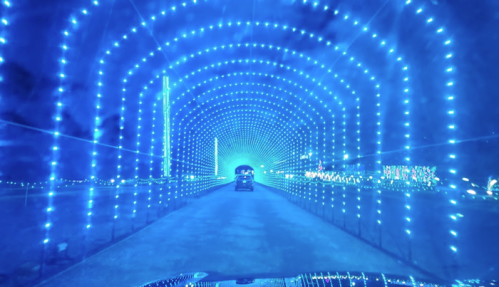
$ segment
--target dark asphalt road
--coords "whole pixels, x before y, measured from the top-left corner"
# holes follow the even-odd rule
[[[183,208],[134,235],[43,283],[42,286],[134,286],[177,273],[203,271],[225,277],[288,275],[311,271],[351,271],[380,272],[418,276],[417,272],[401,265],[383,253],[361,242],[319,218],[299,208],[261,185],[257,185],[254,192],[234,191],[233,186],[229,185],[208,195]]]

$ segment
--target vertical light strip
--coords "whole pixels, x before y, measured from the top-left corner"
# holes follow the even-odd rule
[[[348,154],[346,152],[346,108],[344,108],[342,109],[343,113],[343,117],[342,121],[343,129],[343,159],[342,157],[343,163],[343,168],[346,169],[345,162],[348,158]]]
[[[450,198],[450,202],[454,212],[457,212],[456,208],[459,196],[455,189],[458,181],[456,165],[457,161],[456,149],[455,145],[456,141],[455,137],[456,135],[456,114],[455,109],[454,81],[452,80],[454,69],[452,62],[453,54],[450,50],[452,46],[452,41],[444,35],[444,28],[438,28],[436,31],[437,34],[442,34],[442,37],[446,37],[443,43],[444,47],[448,49],[444,57],[445,61],[445,69],[444,74],[446,78],[445,83],[446,90],[444,96],[447,101],[449,121],[448,129],[450,147],[449,149],[448,160],[450,161],[449,176]],[[452,220],[452,225],[450,228],[449,232],[451,236],[451,243],[450,248],[454,254],[457,252],[457,241],[458,233],[455,225],[458,221]],[[463,216],[459,213],[456,213],[459,218]],[[456,260],[455,256],[453,260]]]
[[[405,105],[404,112],[405,117],[404,119],[405,135],[404,135],[406,139],[406,144],[403,148],[408,151],[406,151],[406,155],[404,158],[408,165],[409,165],[411,159],[410,156],[411,141],[410,138],[411,138],[410,131],[410,112],[411,114],[410,107],[411,107],[409,98],[410,96],[410,90],[408,86],[409,77],[407,76],[409,67],[406,64],[402,69],[403,78],[403,82],[404,82],[406,86],[404,88],[404,99],[403,104]],[[396,61],[402,61],[402,57],[398,57]]]
[[[381,248],[382,244],[382,217],[381,213],[382,205],[382,192],[380,188],[378,191],[377,189],[377,215],[378,230],[379,238],[379,245]],[[379,184],[381,183],[380,179],[377,179]]]
[[[53,198],[55,191],[56,185],[57,171],[56,167],[59,156],[59,134],[61,115],[61,109],[62,105],[61,100],[64,90],[62,86],[64,77],[65,57],[67,49],[67,36],[70,34],[66,31],[63,31],[63,40],[60,47],[62,51],[62,60],[60,64],[60,78],[59,85],[58,89],[55,94],[56,96],[56,106],[54,118],[54,140],[52,150],[52,160],[50,164],[50,178],[49,185],[48,198],[47,217],[45,225],[46,231],[45,235],[44,244],[47,244],[49,241],[49,231],[52,226],[51,219],[51,215],[54,210],[53,203]],[[1,37],[0,42],[3,44],[7,43],[5,39]],[[10,3],[6,0],[4,3],[5,6],[10,7]],[[2,22],[6,25],[9,23],[7,22],[3,22],[6,18],[2,18]]]
[[[7,34],[7,26],[9,25],[9,21],[7,16],[8,14],[9,8],[11,7],[11,3],[9,1],[5,0],[1,5],[3,4],[6,8],[1,9],[1,24],[0,24],[2,28],[0,31],[0,64],[1,66],[4,62],[3,51],[4,46],[7,42],[6,38]],[[44,244],[48,242],[48,229],[47,228],[46,234],[46,236],[44,240]],[[49,218],[48,219],[49,214],[47,212],[47,219],[46,228],[50,227]],[[4,81],[3,77],[4,76],[0,74],[0,84]],[[0,99],[2,99],[2,95],[0,93]],[[48,207],[50,208],[50,201]],[[2,182],[0,179],[0,183]],[[28,185],[29,187],[29,182]]]
[[[0,65],[4,64],[3,51],[4,46],[7,42],[7,27],[9,24],[8,14],[10,10],[8,9],[11,8],[11,4],[9,1],[5,0],[1,5],[3,4],[6,8],[1,9],[1,22],[0,24],[2,28],[0,31]],[[3,77],[0,73],[0,82],[3,82]],[[2,97],[2,95],[0,95],[0,100]]]
[[[409,261],[412,261],[412,257],[411,237],[411,232],[410,228],[411,224],[411,201],[410,199],[411,195],[409,190],[405,193],[405,197],[406,217],[405,219],[406,223],[406,232],[408,236],[409,246],[409,251],[408,257]],[[403,174],[403,172],[400,173]]]
[[[143,93],[139,93],[139,102],[138,119],[137,124],[138,122],[137,131],[136,156],[135,171],[135,177],[134,194],[133,201],[132,222],[132,231],[134,228],[134,223],[133,223],[136,216],[137,206],[138,185],[139,183],[138,177],[139,173],[139,149],[140,145],[141,129],[141,127],[142,101]]]
[[[452,47],[453,41],[446,35],[444,27],[435,27],[435,20],[432,16],[425,19],[425,24],[433,30],[437,35],[441,35],[443,37],[442,41],[443,47],[447,50],[442,57],[445,62],[444,75],[445,80],[442,86],[445,87],[444,99],[447,100],[447,105],[448,109],[446,113],[449,118],[449,123],[447,127],[449,139],[447,143],[451,146],[446,149],[449,151],[448,157],[449,165],[449,170],[445,171],[448,177],[448,182],[449,190],[448,194],[449,198],[451,214],[450,216],[452,224],[449,231],[451,238],[451,243],[449,247],[454,255],[457,253],[456,243],[458,234],[456,230],[455,225],[462,214],[456,212],[456,207],[458,203],[459,194],[456,190],[458,178],[457,175],[458,171],[455,167],[457,158],[455,145],[456,141],[456,125],[455,120],[456,120],[454,88],[455,84],[453,80],[454,70],[452,63],[453,56]],[[422,8],[416,8],[416,14],[423,15],[424,12]],[[412,4],[410,0],[406,2],[407,5]],[[453,260],[457,260],[455,256]]]
[[[159,188],[158,205],[158,216],[160,215],[162,207],[163,207],[162,201],[163,199],[163,187],[161,187]],[[164,169],[163,165],[164,159],[162,160],[160,160],[161,166],[159,173],[159,177],[163,177],[164,175]],[[164,153],[165,145],[166,145],[164,131],[164,125],[165,123],[163,121],[163,128],[162,145],[163,151]],[[163,182],[163,186],[164,185],[164,183],[169,184],[168,182]],[[159,78],[159,75],[157,75],[156,78]],[[164,104],[162,109],[163,111],[164,109]],[[163,113],[163,118],[164,116],[164,111]],[[164,73],[165,73],[164,69],[163,72]],[[168,205],[164,205],[165,207]]]
[[[361,152],[361,147],[360,140],[361,136],[361,131],[360,112],[360,98],[356,98],[357,104],[356,108],[357,110],[356,114],[357,122],[356,120],[357,128],[358,128],[357,131],[357,158],[361,158],[362,157]],[[360,168],[360,162],[356,165]]]
[[[170,122],[170,96],[169,79],[167,76],[163,76],[163,104],[164,126],[164,152],[163,173],[164,177],[170,177],[171,153],[171,145]]]
[[[325,164],[326,158],[326,122],[324,121],[322,122],[323,126],[323,133],[322,137],[323,141],[323,152],[322,159],[323,157],[322,164],[322,171],[324,175],[326,172],[326,162]],[[322,188],[322,194],[323,216],[325,213],[325,205],[326,192],[326,187],[323,183]],[[323,107],[327,108],[327,104]]]
[[[113,220],[113,234],[112,236],[114,240],[115,221],[118,217],[118,211],[119,205],[118,206],[120,190],[120,183],[122,183],[121,177],[121,173],[122,169],[121,170],[122,147],[123,131],[124,127],[125,101],[125,95],[126,89],[125,84],[127,81],[125,78],[122,90],[122,102],[120,110],[120,114],[119,127],[120,127],[119,134],[119,140],[117,166],[116,186],[115,195],[114,215]],[[124,184],[124,179],[123,182]]]
[[[99,111],[102,107],[101,106],[100,100],[102,96],[101,92],[103,72],[102,73],[102,68],[100,68],[98,74],[97,92],[96,105],[96,113],[94,125],[93,142],[91,161],[90,188],[89,186],[87,209],[87,222],[86,229],[88,230],[91,226],[91,221],[93,202],[94,191],[96,180],[96,174],[97,160],[96,158],[97,154],[96,147],[100,136],[100,132],[98,128],[101,122],[99,115]],[[102,58],[99,62],[100,67],[104,66],[104,61]],[[86,236],[88,236],[88,232],[87,230]]]
[[[148,210],[147,216],[149,216],[149,210],[151,206],[152,194],[152,187],[153,169],[154,163],[153,165],[154,159],[154,140],[155,132],[156,110],[157,106],[156,102],[154,102],[153,107],[152,127],[151,136],[151,145],[150,154],[149,175],[149,179],[148,202],[147,206]]]
[[[332,145],[332,152],[333,150],[332,157],[333,161],[332,172],[334,176],[334,172],[336,169],[335,157],[336,143],[336,126],[335,115],[333,112],[332,117],[333,130]],[[334,198],[336,186],[337,185],[333,184],[331,190],[331,201],[332,215],[332,219],[334,225]],[[330,110],[329,110],[330,112],[332,111]]]
[[[62,97],[65,90],[63,86],[65,77],[66,53],[68,49],[68,43],[67,43],[70,33],[67,29],[61,32],[63,35],[63,40],[60,46],[62,53],[60,62],[59,81],[59,86],[55,94],[55,101],[54,128],[54,140],[52,148],[52,160],[50,164],[50,184],[48,196],[47,220],[45,225],[46,229],[46,235],[44,241],[46,244],[49,240],[49,229],[51,225],[50,215],[53,210],[53,201],[52,199],[55,193],[55,189],[57,176],[57,166],[60,155],[59,138],[60,128],[62,117],[61,113],[62,109]],[[70,28],[75,26],[78,22],[74,17],[69,18]],[[2,22],[5,26],[8,25],[8,21],[2,16]],[[1,36],[0,41],[4,45],[7,41]],[[11,3],[5,0],[4,5],[10,7]],[[0,56],[0,63],[4,61]]]
[[[357,151],[358,153],[357,158],[361,159],[361,146],[360,142],[361,138],[361,132],[360,111],[360,98],[356,98],[357,104],[356,108],[357,110],[356,114],[357,122],[356,120],[357,128]],[[359,183],[357,190],[357,206],[358,228],[358,235],[361,236],[361,190],[360,185]],[[357,176],[362,178],[362,175],[360,175],[361,165],[359,161],[357,164]],[[355,94],[355,91],[353,91],[353,94]]]
[[[376,164],[376,170],[378,174],[381,174],[383,168],[381,159],[382,147],[382,133],[381,135],[382,129],[381,113],[380,102],[380,94],[379,92],[376,96],[377,100],[376,99],[377,113],[376,112],[377,120],[377,139]]]
[[[215,138],[215,175],[218,175],[218,140],[219,139]]]
[[[337,168],[336,167],[335,160],[336,142],[336,127],[335,114],[332,114],[333,122],[332,120],[333,128],[332,146],[332,155],[334,166],[333,164],[333,169]]]

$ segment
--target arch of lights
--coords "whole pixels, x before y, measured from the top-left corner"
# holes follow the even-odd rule
[[[235,156],[234,154],[220,153],[219,157],[222,162],[220,169],[223,170],[230,169],[232,167],[238,166],[238,162],[245,162],[240,158],[243,158],[251,164],[255,166],[258,164],[262,165],[271,164],[270,159],[276,157],[283,157],[283,154],[275,151],[288,147],[293,144],[286,143],[280,140],[271,139],[273,134],[268,131],[258,135],[255,133],[255,129],[264,128],[268,130],[273,127],[282,127],[284,126],[275,124],[271,127],[265,124],[265,120],[269,117],[261,117],[261,120],[256,121],[253,123],[242,123],[235,134],[230,125],[223,127],[225,129],[217,131],[218,139],[223,139],[230,143],[231,147],[220,146],[220,149],[231,151],[233,148],[239,150],[239,155]],[[247,118],[238,116],[238,120],[242,119],[248,121],[248,122],[258,117],[254,114],[248,114]],[[267,149],[259,148],[251,148],[247,147],[247,143],[257,146],[261,146],[266,143],[269,147]],[[246,135],[248,139],[240,139],[240,137]],[[258,137],[262,137],[264,140],[254,140]],[[242,113],[247,112],[243,110],[238,111]],[[238,140],[234,140],[235,136],[239,138]],[[206,152],[212,152],[211,148]]]
[[[332,65],[328,65],[296,51],[269,43],[229,43],[200,50],[176,61],[169,61],[165,54],[168,48],[182,40],[186,41],[200,34],[212,31],[228,33],[224,29],[249,26],[253,29],[272,29],[276,32],[294,33],[309,36],[303,39],[325,47],[331,46],[332,41],[301,29],[281,24],[256,21],[233,21],[207,26],[178,36],[162,45],[158,44],[157,53],[151,52],[147,55],[150,59],[142,58],[142,63],[151,62],[156,55],[163,56],[167,63],[168,73],[163,69],[163,74],[177,75],[180,80],[172,85],[171,93],[177,99],[172,102],[172,109],[180,111],[172,118],[172,129],[177,121],[179,128],[172,133],[178,145],[171,150],[176,161],[187,163],[181,169],[183,173],[193,173],[189,176],[204,176],[213,175],[214,168],[213,157],[215,136],[219,142],[219,155],[222,162],[220,172],[227,172],[238,163],[233,163],[236,154],[227,147],[228,143],[237,141],[241,136],[258,135],[270,137],[275,126],[279,126],[284,135],[272,148],[248,158],[249,163],[257,168],[264,166],[267,171],[285,169],[291,173],[300,170],[298,164],[299,160],[293,160],[293,156],[301,154],[312,148],[314,153],[322,153],[321,158],[344,163],[351,159],[345,148],[348,136],[358,141],[357,152],[357,159],[372,155],[362,153],[360,142],[361,120],[354,121],[355,130],[350,131],[351,126],[347,126],[347,109],[355,109],[354,117],[359,117],[363,98],[368,95],[356,96],[355,106],[339,108],[343,102],[347,102],[346,95],[341,97],[335,94],[336,108],[330,101],[323,105],[324,97],[328,97],[336,88],[324,85],[325,77],[332,73],[331,69],[339,59],[344,59],[354,67],[363,70],[369,81],[373,81],[371,95],[379,100],[381,93],[377,90],[383,85],[376,80],[376,76],[360,62],[356,62],[362,55],[349,55],[348,51],[332,45],[329,50],[339,55]],[[161,125],[160,118],[155,116],[160,109],[160,101],[145,102],[143,98],[145,93],[140,93],[138,103],[130,103],[138,106],[137,117],[137,135],[135,148],[123,146],[123,134],[126,120],[131,116],[127,112],[127,103],[132,102],[126,87],[142,65],[136,64],[129,70],[123,83],[120,111],[119,149],[117,154],[116,179],[127,177],[139,178],[139,157],[145,154],[149,155],[149,168],[146,176],[151,178],[157,175],[162,157],[155,145],[161,145],[161,141],[157,140],[145,149],[141,149],[141,122],[143,118],[142,107],[149,104],[148,109],[153,111],[151,119],[151,142],[155,141],[155,133],[161,134]],[[315,79],[293,66],[267,60],[245,59],[235,59],[208,65],[180,76],[181,65],[197,58],[230,49],[255,49],[259,48],[274,52],[286,53],[324,69],[324,77]],[[451,168],[448,172],[450,177],[449,187],[455,190],[458,171],[455,163],[456,151],[452,149],[452,144],[456,143],[455,134],[454,83],[452,79],[454,71],[452,64],[452,41],[445,33],[445,28],[435,26],[435,19],[424,15],[423,6],[415,7],[415,1],[408,0],[405,4],[417,14],[421,15],[423,23],[442,37],[442,45],[449,50],[442,58],[446,69],[442,71],[445,80],[442,84],[449,88],[444,95],[448,101],[448,141],[451,145],[448,156]],[[71,36],[79,31],[74,27],[88,21],[84,18],[90,14],[90,8],[80,10],[72,14],[67,27],[62,32],[60,67],[60,84],[56,92],[52,156],[50,182],[58,177],[58,161],[60,149],[58,138],[64,99],[67,95],[68,76],[66,70],[71,61],[66,53],[71,47]],[[103,132],[100,130],[102,110],[110,108],[102,105],[102,98],[110,96],[104,93],[103,88],[107,79],[105,67],[111,54],[110,47],[99,61],[100,67],[97,80],[95,109],[94,148],[92,152],[90,179],[96,179],[99,155],[96,150]],[[269,65],[292,72],[288,79],[268,72],[246,72],[247,68],[240,68],[241,72],[231,73],[215,77],[206,76],[190,87],[185,82],[218,66],[243,63],[254,67],[258,65]],[[406,132],[402,136],[407,139],[402,149],[406,150],[405,159],[409,163],[412,149],[410,133],[411,123],[411,111],[410,98],[414,96],[410,88],[409,65],[403,62],[401,57],[394,56],[393,61],[398,62],[401,69],[400,77],[406,84],[402,92],[403,96]],[[230,98],[244,95],[246,100],[263,95],[269,99],[269,104],[258,99],[258,104],[250,104],[245,106],[271,111],[279,116],[271,115],[277,124],[268,125],[268,115],[259,111],[246,110],[233,99],[206,106],[212,100],[225,97]],[[119,40],[112,43],[112,49],[118,49],[133,38],[150,36],[149,24],[161,21],[161,16],[151,16],[149,20],[137,24],[145,29],[130,28],[131,34],[124,34]],[[350,15],[345,14],[342,18],[364,33],[358,36],[370,37],[390,53],[396,53],[392,47],[377,34],[368,35],[369,23],[363,26]],[[383,120],[377,121],[375,158],[377,164],[374,170],[381,172],[383,151],[382,134]],[[131,150],[136,150],[135,171],[134,175],[124,174],[122,168],[123,156]],[[159,13],[163,16],[175,16],[191,5],[210,5],[209,1],[200,1],[192,0],[192,3],[182,3]],[[191,110],[184,106],[186,114],[182,115],[183,107],[177,108],[175,101],[181,102],[183,96],[192,96],[192,101],[203,100],[202,104]],[[274,155],[282,155],[288,163],[280,166],[267,159],[262,159],[280,146],[288,148],[288,155],[283,151],[275,151]],[[195,96],[194,91],[204,84],[222,79],[231,81],[231,84],[221,85],[203,92]],[[88,191],[86,215],[88,219],[85,228],[90,229],[92,221],[93,193],[93,184]],[[275,85],[263,84],[263,87],[273,89],[266,92],[252,90],[260,85],[257,78],[262,76],[276,80],[283,80]],[[208,179],[180,190],[180,196],[186,191],[195,192],[199,189],[214,185]],[[411,236],[410,225],[411,219],[410,193],[406,193],[407,224],[406,233]],[[52,200],[47,208],[47,233],[44,243],[48,242],[50,238],[49,230],[51,226],[50,215],[53,210]],[[337,81],[352,94],[357,94],[342,78],[335,74],[331,79]],[[330,6],[304,0],[303,4],[321,8],[316,11],[328,11]],[[453,252],[457,252],[456,241],[457,235],[456,228],[451,227],[450,233],[454,239],[450,247]],[[250,76],[250,82],[241,81],[238,85],[233,84],[234,76]],[[119,189],[121,185],[117,185],[114,219],[118,218]],[[276,96],[272,97],[272,93],[288,94],[294,98],[295,102]],[[458,199],[450,192],[450,206],[457,206]],[[381,200],[378,200],[378,215],[377,222],[381,225]],[[374,111],[380,119],[382,108],[378,101]],[[332,145],[333,157],[325,155],[328,143]],[[239,134],[235,133],[233,125],[243,121]],[[278,100],[289,106],[289,110],[277,105],[272,101]],[[315,131],[297,124],[301,122],[309,122]],[[150,79],[151,87],[145,86],[144,90],[158,89]],[[92,9],[98,9],[99,1],[91,1]],[[49,199],[54,195],[55,189],[52,184],[49,191]],[[308,81],[312,89],[302,88],[301,84]],[[8,26],[7,16],[2,15],[2,24]],[[300,186],[287,186],[287,191],[294,194],[293,188]],[[283,90],[279,84],[291,85],[288,90]],[[312,120],[316,114],[322,121],[317,123]],[[7,43],[2,33],[0,40],[1,45]],[[201,130],[205,131],[213,137],[203,137]],[[271,184],[271,178],[263,178],[263,182]],[[335,156],[334,151],[342,151],[341,157]],[[4,0],[3,5],[10,8],[10,2]],[[299,78],[301,82],[293,82],[290,77]],[[298,116],[297,110],[304,115],[303,120]],[[457,222],[458,218],[451,216],[451,222]],[[229,91],[234,87],[239,89],[236,93]],[[298,92],[306,96],[303,100],[298,96]],[[322,113],[329,113],[332,119],[329,119]],[[181,148],[187,146],[187,156]],[[229,89],[224,94],[220,94],[222,89]],[[292,92],[298,86],[302,91]],[[188,131],[195,131],[195,136],[190,135]],[[205,113],[214,108],[214,113]],[[0,64],[4,61],[0,54]],[[179,90],[183,88],[187,89],[183,93]],[[348,132],[357,133],[354,137]],[[307,99],[312,100],[307,106]],[[296,113],[291,114],[293,107]],[[181,124],[187,120],[186,126]],[[193,163],[199,159],[201,163]],[[325,147],[321,150],[320,143]],[[337,9],[334,14],[339,15]]]
[[[248,142],[249,150],[254,153],[249,153],[247,148],[240,146],[235,149],[242,153],[248,153],[254,157],[259,158],[260,162],[256,161],[250,162],[254,166],[259,166],[263,164],[267,166],[272,166],[267,156],[270,156],[267,146],[258,145],[259,149],[265,149],[267,154],[258,155],[258,150],[254,148],[254,141],[250,145]],[[291,141],[294,145],[294,137],[288,134],[288,130],[293,128],[288,125],[286,121],[281,122],[275,115],[271,115],[271,119],[274,121],[273,125],[266,125],[265,127],[269,126],[269,130],[256,130],[252,132],[257,134],[252,136],[256,138],[260,131],[264,134],[260,137],[267,136],[273,135],[268,131],[275,127],[275,121],[279,121],[281,130],[284,130],[284,134],[287,141]],[[227,138],[227,142],[234,143],[238,141],[244,141],[240,134],[237,133],[224,136],[224,133],[218,130],[214,132],[221,143],[223,138]],[[231,113],[241,113],[241,115],[246,115],[251,112],[251,117],[245,117],[249,121],[253,122],[252,117],[258,117],[255,113],[259,112],[241,108],[245,107],[239,104],[239,110],[236,105],[231,107]],[[281,143],[277,146],[270,146],[270,148],[275,150],[272,154],[273,157],[278,157],[287,150],[285,145],[282,144],[283,139],[279,138]],[[222,117],[220,115],[212,116],[214,114],[210,114],[199,121],[204,122],[203,126],[211,123]],[[273,111],[269,108],[258,105],[251,104],[246,106],[249,108],[257,107],[261,110],[268,110]],[[265,123],[265,119],[268,119],[266,111],[262,117],[262,121],[258,121],[257,124]],[[282,116],[285,120],[290,118],[278,112],[278,116]],[[234,129],[230,123],[224,126]],[[231,156],[235,157],[236,155],[233,151]],[[234,117],[236,120],[240,120],[240,117]],[[239,166],[240,164],[236,163],[232,166]],[[208,118],[212,118],[213,120],[208,121]],[[262,125],[255,125],[256,128]],[[199,132],[197,140],[199,140]],[[222,154],[219,156],[223,158]],[[242,127],[238,127],[239,130]],[[231,166],[228,170],[231,170]],[[200,129],[202,129],[201,125]],[[221,151],[222,147],[220,147]]]

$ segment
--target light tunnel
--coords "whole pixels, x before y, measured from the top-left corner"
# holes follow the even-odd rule
[[[437,285],[484,286],[497,284],[499,247],[497,144],[498,101],[493,88],[495,70],[484,64],[498,61],[493,52],[499,45],[491,35],[499,28],[496,15],[499,7],[494,1],[389,0],[385,1],[294,0],[72,1],[29,1],[7,0],[1,2],[0,47],[0,176],[2,220],[0,286],[144,286],[148,282],[164,279],[158,286],[202,285],[243,278],[251,284],[341,286]],[[255,184],[254,192],[237,192],[237,169],[243,165],[253,168]]]

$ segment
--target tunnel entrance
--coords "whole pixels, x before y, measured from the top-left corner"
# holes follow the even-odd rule
[[[247,165],[242,165],[237,167],[236,167],[235,171],[235,175],[242,174],[248,174],[252,176],[254,179],[254,170],[251,166]]]

